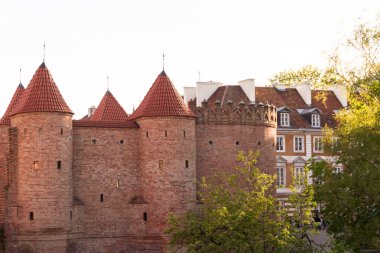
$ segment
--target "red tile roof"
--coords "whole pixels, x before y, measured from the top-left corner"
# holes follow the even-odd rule
[[[267,102],[274,105],[278,108],[279,107],[285,107],[285,106],[291,110],[290,115],[290,128],[309,128],[310,125],[305,118],[298,113],[297,109],[304,109],[309,108],[295,88],[288,88],[284,90],[279,90],[273,87],[256,87],[256,101]]]
[[[342,109],[343,107],[342,105],[332,90],[312,90],[312,103],[311,107],[315,107],[319,109],[323,112],[321,115],[321,121],[325,123],[330,127],[335,127],[337,126],[337,122],[334,118],[335,112],[333,111]],[[323,94],[322,93],[324,94],[326,99],[325,101],[322,99],[318,99],[319,95]]]
[[[232,101],[235,105],[239,104],[242,101],[248,105],[250,103],[249,99],[241,87],[239,86],[226,85],[226,86],[217,87],[219,88],[212,94],[208,100],[208,105],[212,108],[217,100],[221,101],[221,105],[226,105],[228,101]]]
[[[9,125],[11,124],[10,117],[9,117],[13,110],[15,108],[19,101],[23,92],[25,91],[24,86],[20,83],[17,88],[8,106],[6,111],[3,116],[0,120],[0,125]]]
[[[163,70],[157,78],[146,95],[143,101],[136,110],[128,119],[136,119],[142,117],[167,116],[174,116],[195,117],[191,110],[187,107],[184,101],[177,91],[172,83],[169,78]]]
[[[134,121],[129,120],[127,121],[108,121],[100,120],[102,121],[83,120],[73,120],[73,127],[84,127],[103,128],[139,128],[138,124]]]
[[[73,114],[73,113],[64,100],[62,96],[49,71],[45,65],[45,63],[42,63],[37,70],[25,91],[23,93],[18,104],[12,112],[11,115],[22,113],[35,112],[60,112]]]
[[[107,91],[101,101],[99,105],[96,109],[94,113],[90,118],[91,121],[126,121],[128,117],[128,115],[122,107],[115,98],[110,91]]]

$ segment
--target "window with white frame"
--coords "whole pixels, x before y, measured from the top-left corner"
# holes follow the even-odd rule
[[[295,166],[295,182],[296,180],[295,184],[298,186],[304,185],[303,184],[304,168],[304,167],[297,166],[296,168]]]
[[[313,145],[314,149],[314,152],[323,152],[323,140],[321,136],[316,136],[312,139],[314,139]]]
[[[277,186],[282,188],[285,187],[285,167],[277,167]]]
[[[276,149],[276,151],[280,152],[284,152],[285,150],[285,136],[277,136]]]
[[[320,127],[321,125],[320,119],[320,115],[318,114],[312,114],[311,117],[312,115],[311,120],[311,126],[314,127]]]
[[[290,126],[290,118],[289,113],[280,113],[280,126]]]
[[[302,136],[295,136],[294,139],[294,151],[297,152],[304,152],[304,137]]]
[[[342,166],[334,166],[333,171],[334,174],[342,173],[343,171],[343,170]]]

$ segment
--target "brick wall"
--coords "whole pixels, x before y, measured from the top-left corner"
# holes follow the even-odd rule
[[[95,239],[125,236],[131,233],[140,233],[144,228],[142,218],[142,214],[137,218],[134,213],[136,208],[141,207],[141,205],[133,205],[129,203],[134,196],[139,195],[140,188],[139,184],[138,165],[139,156],[138,151],[137,133],[138,129],[129,129],[83,128],[74,128],[74,159],[73,163],[74,179],[74,210],[75,210],[73,219],[77,222],[76,232],[81,232],[80,238],[91,238]],[[135,225],[135,220],[140,221]],[[85,239],[84,243],[88,244]],[[99,245],[100,248],[104,247]]]
[[[152,234],[162,234],[167,224],[167,216],[169,212],[180,214],[194,207],[195,203],[196,152],[195,129],[195,118],[163,117],[147,118],[137,120],[140,127],[140,147],[139,154],[141,175],[143,190],[143,196],[148,204],[147,215],[147,231]]]
[[[9,203],[9,221],[12,228],[10,232],[16,236],[17,244],[21,245],[25,242],[33,242],[34,247],[42,249],[38,252],[47,252],[52,249],[56,252],[66,252],[67,236],[71,229],[72,221],[69,216],[72,209],[73,192],[72,175],[72,127],[71,114],[53,113],[30,113],[17,115],[11,118],[13,129],[17,128],[17,143],[13,143],[15,138],[9,140],[14,147],[16,155],[10,154],[9,160],[10,168],[13,199]],[[44,244],[43,240],[54,241]],[[48,244],[50,249],[43,250]],[[38,241],[35,233],[38,233]]]
[[[199,180],[204,176],[209,176],[217,172],[223,171],[228,172],[233,172],[236,165],[236,158],[237,152],[241,150],[246,152],[251,149],[255,151],[260,149],[260,156],[258,160],[257,166],[267,173],[272,174],[276,174],[275,163],[275,148],[276,128],[268,126],[242,125],[203,124],[196,124],[196,131],[197,159],[197,179]]]
[[[7,125],[1,125],[0,128],[0,224],[4,224],[5,220],[5,197],[7,185],[6,182],[6,154],[8,151],[8,130],[9,126]]]

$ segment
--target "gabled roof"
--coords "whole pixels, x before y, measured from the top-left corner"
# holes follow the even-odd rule
[[[291,112],[293,111],[286,106],[281,106],[283,107],[277,107],[277,112]]]
[[[93,114],[90,118],[91,121],[126,121],[128,117],[128,115],[122,107],[115,98],[110,91],[107,90],[100,103]]]
[[[187,106],[182,98],[178,93],[171,81],[163,70],[158,76],[143,100],[139,106],[133,114],[128,119],[135,119],[143,117],[168,116],[175,116],[192,117],[196,117]]]
[[[9,117],[13,110],[15,108],[19,101],[23,92],[25,91],[24,86],[20,83],[17,88],[8,106],[6,111],[3,116],[0,120],[0,125],[9,125],[11,124],[10,117]]]
[[[19,102],[10,115],[13,115],[21,113],[36,112],[60,112],[73,114],[73,113],[64,100],[60,92],[44,62],[38,68],[28,86],[22,95]]]
[[[231,101],[236,105],[240,103],[242,100],[247,106],[250,102],[250,101],[248,97],[240,86],[232,85],[227,85],[219,87],[218,87],[215,92],[211,95],[207,101],[209,106],[212,107],[216,104],[214,103],[218,101],[220,102],[222,106],[227,104],[230,100]]]
[[[308,108],[306,109],[297,109],[298,112],[303,115],[312,114],[322,114],[322,111],[320,109],[316,108]]]
[[[306,163],[306,160],[304,159],[300,156],[299,156],[293,160],[293,163]]]
[[[276,163],[287,163],[287,161],[284,157],[280,156],[276,156]]]

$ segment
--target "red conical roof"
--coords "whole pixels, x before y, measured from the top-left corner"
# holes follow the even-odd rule
[[[171,81],[164,71],[162,71],[157,78],[146,95],[144,99],[136,110],[128,119],[136,119],[142,117],[167,116],[173,116],[196,117],[187,106],[182,98],[178,93]]]
[[[22,113],[35,112],[60,112],[73,114],[73,113],[64,100],[48,69],[46,67],[44,61],[38,68],[28,86],[22,95],[19,102],[13,111],[12,111],[11,115]]]
[[[101,101],[99,105],[92,116],[91,115],[90,120],[95,121],[126,121],[128,117],[128,115],[118,102],[114,97],[110,91],[107,91]]]
[[[3,116],[0,120],[0,125],[9,125],[11,124],[10,117],[9,117],[12,112],[18,103],[24,90],[25,90],[23,85],[20,83],[17,88],[8,106],[6,111]]]

